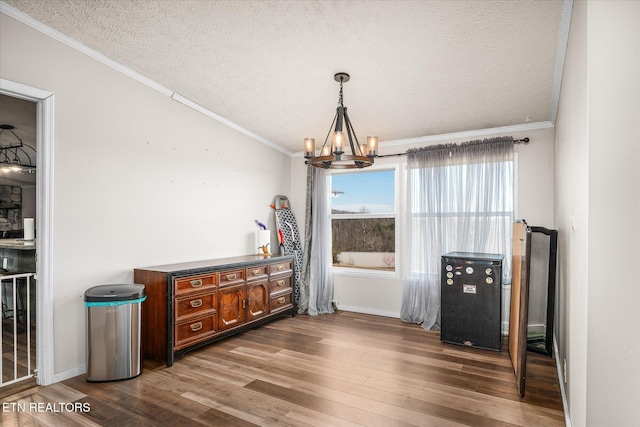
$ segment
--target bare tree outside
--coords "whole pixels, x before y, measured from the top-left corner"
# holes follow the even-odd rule
[[[333,253],[338,254],[345,252],[395,252],[395,218],[362,218],[358,219],[332,219],[333,246]],[[382,260],[390,268],[393,264],[390,259]],[[334,257],[334,263],[339,259]]]

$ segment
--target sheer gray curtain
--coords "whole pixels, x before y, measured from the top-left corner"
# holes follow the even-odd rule
[[[511,228],[514,220],[513,157],[513,138],[506,137],[464,143],[433,146],[408,151],[407,174],[407,202],[404,234],[405,250],[405,274],[401,312],[401,319],[405,322],[422,324],[423,329],[440,330],[440,270],[441,256],[452,251],[476,252],[505,254],[503,269],[503,281],[510,276]]]
[[[331,269],[331,227],[329,213],[329,193],[327,189],[327,179],[325,170],[313,166],[307,165],[307,188],[306,203],[304,251],[300,284],[299,314],[307,313],[313,316],[320,314],[334,313],[332,306],[333,288]]]

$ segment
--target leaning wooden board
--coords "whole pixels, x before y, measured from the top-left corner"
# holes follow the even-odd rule
[[[515,222],[513,229],[513,251],[509,330],[509,351],[516,378],[516,382],[520,396],[524,397],[525,392],[527,337],[528,309],[529,277],[531,238],[531,230],[525,222]]]

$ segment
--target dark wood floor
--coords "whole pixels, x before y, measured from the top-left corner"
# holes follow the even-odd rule
[[[26,408],[0,412],[0,426],[76,425],[115,426],[182,426],[199,425],[222,426],[422,426],[564,426],[564,416],[554,359],[529,353],[526,396],[522,400],[517,393],[514,376],[506,348],[500,353],[440,343],[438,332],[428,332],[416,325],[403,324],[401,320],[346,312],[331,315],[284,318],[188,354],[170,368],[147,362],[143,374],[135,379],[105,383],[86,383],[84,375],[46,387],[34,387],[2,399],[5,405],[23,403]],[[77,403],[79,408],[71,412],[73,405],[50,407],[48,412],[29,410],[30,403],[57,403]]]

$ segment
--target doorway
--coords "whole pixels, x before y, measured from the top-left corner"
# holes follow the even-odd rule
[[[37,128],[37,103],[32,101],[0,94],[0,271],[1,333],[0,386],[3,387],[22,382],[32,378],[36,369],[36,291],[37,283],[35,279],[36,263],[35,237],[37,150],[36,132]]]
[[[27,360],[27,379],[33,377],[38,385],[48,385],[54,382],[53,375],[53,284],[52,265],[53,243],[53,119],[54,97],[52,93],[11,81],[0,79],[0,96],[7,101],[21,101],[19,105],[35,107],[35,124],[34,128],[36,173],[33,184],[17,191],[17,182],[9,182],[11,191],[19,192],[25,197],[27,214],[33,216],[34,239],[25,239],[23,234],[23,240],[31,240],[35,248],[33,261],[35,265],[34,272],[25,277],[21,276],[13,278],[10,286],[6,287],[8,295],[12,297],[11,301],[7,300],[6,318],[11,317],[21,324],[26,337],[27,331],[32,331],[34,336],[30,339],[20,339],[26,345],[32,344],[35,348],[35,365],[30,365],[31,360]],[[15,348],[18,341],[14,338],[22,332],[15,323],[13,331]],[[0,255],[0,267],[5,267],[4,260]],[[22,220],[23,233],[29,229]],[[7,255],[6,269],[9,270],[9,260]],[[3,110],[0,115],[6,117],[8,113]],[[27,315],[27,309],[31,309],[31,315]],[[10,267],[21,269],[17,264]],[[2,210],[0,206],[0,220],[2,215]],[[16,134],[20,135],[16,126]]]

